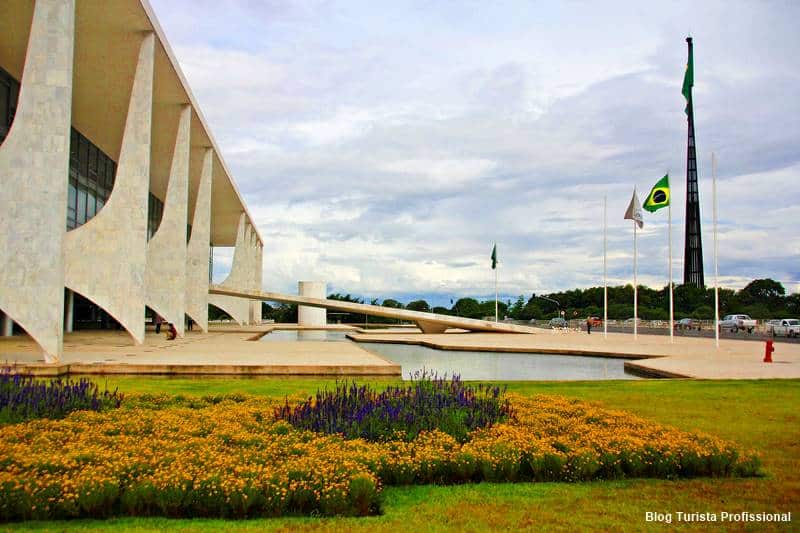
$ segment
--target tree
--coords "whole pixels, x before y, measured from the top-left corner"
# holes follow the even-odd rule
[[[406,309],[415,311],[426,312],[430,312],[430,307],[428,303],[424,300],[417,300],[410,302],[406,305]]]
[[[698,320],[713,319],[714,317],[714,311],[712,307],[705,305],[701,305],[694,310],[691,314],[691,318],[698,319]]]
[[[472,298],[460,298],[454,305],[452,311],[458,316],[472,318],[482,318],[482,313],[479,302]]]
[[[480,303],[479,306],[480,311],[478,315],[472,318],[483,318],[490,317],[494,318],[495,314],[495,300],[487,300]],[[508,306],[505,302],[498,301],[497,308],[498,318],[501,319],[507,314]]]
[[[523,320],[522,314],[525,307],[525,302],[524,298],[521,294],[514,304],[510,306],[509,311],[509,316],[514,319],[519,320]]]
[[[403,308],[403,304],[398,301],[394,299],[389,298],[383,300],[382,306],[385,307],[393,308],[397,309],[401,309]]]
[[[785,289],[782,284],[774,280],[768,278],[766,279],[758,279],[754,280],[740,290],[738,296],[741,303],[746,306],[759,305],[763,305],[772,308],[776,307],[785,294]]]

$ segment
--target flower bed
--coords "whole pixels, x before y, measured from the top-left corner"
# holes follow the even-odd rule
[[[467,385],[456,375],[449,379],[422,371],[414,374],[410,386],[391,387],[378,391],[367,385],[343,382],[337,383],[333,390],[318,391],[315,398],[310,398],[292,407],[287,399],[283,406],[275,409],[275,418],[287,421],[297,428],[332,434],[339,434],[349,438],[361,438],[380,441],[402,438],[409,441],[424,431],[439,430],[452,436],[460,442],[466,442],[470,432],[506,420],[511,414],[511,408],[507,400],[502,400],[506,388]]]
[[[81,410],[91,410],[98,411],[109,408],[119,408],[123,398],[117,390],[100,392],[99,386],[85,378],[75,381],[68,379],[38,380],[34,377],[13,372],[11,367],[5,367],[0,370],[0,424],[12,423],[37,418],[62,418],[72,411]]]
[[[510,398],[515,415],[505,422],[471,432],[465,443],[439,430],[424,431],[410,441],[403,437],[376,442],[302,430],[273,417],[278,404],[259,398],[237,397],[185,400],[155,396],[131,401],[121,409],[104,412],[75,412],[61,420],[36,420],[5,427],[0,435],[0,517],[4,520],[87,516],[138,515],[242,517],[310,513],[356,515],[379,513],[381,485],[390,484],[557,480],[567,481],[635,477],[753,476],[760,466],[754,454],[743,454],[731,444],[715,438],[675,430],[623,413],[560,397]]]

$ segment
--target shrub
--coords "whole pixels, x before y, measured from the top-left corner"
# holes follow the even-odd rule
[[[411,385],[404,387],[389,387],[380,393],[368,385],[359,386],[355,383],[337,382],[333,390],[317,391],[315,398],[310,398],[292,408],[287,399],[284,405],[275,409],[275,419],[287,421],[297,428],[331,434],[340,434],[347,438],[362,438],[372,441],[383,441],[400,437],[410,441],[422,432],[437,429],[454,437],[460,442],[465,442],[470,431],[492,425],[507,419],[511,412],[510,404],[503,398],[505,388],[467,385],[455,374],[450,380],[424,371],[413,375]]]

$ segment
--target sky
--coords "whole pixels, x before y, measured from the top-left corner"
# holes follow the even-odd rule
[[[617,2],[550,1],[286,2],[277,0],[150,0],[264,241],[264,289],[296,293],[298,280],[326,280],[329,291],[408,301],[422,296],[435,304],[466,296],[489,298],[495,294],[489,254],[496,241],[499,255],[498,284],[502,299],[603,284],[603,201],[607,197],[609,285],[632,283],[633,223],[622,219],[635,185],[642,202],[652,186],[668,171],[672,181],[673,278],[680,284],[683,272],[687,124],[681,87],[687,58],[686,35],[694,37],[695,84],[694,98],[706,284],[714,283],[711,151],[717,156],[719,274],[722,287],[740,288],[753,278],[777,278],[792,292],[800,291],[800,36],[800,3],[791,1]],[[638,235],[638,281],[660,288],[668,282],[668,218],[666,210],[645,214],[645,225]],[[232,249],[216,249],[214,280],[220,282],[229,270]]]

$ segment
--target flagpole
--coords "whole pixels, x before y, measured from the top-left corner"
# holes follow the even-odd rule
[[[669,257],[668,260],[669,264],[668,268],[669,284],[669,317],[670,339],[670,343],[674,343],[674,313],[673,290],[672,258],[672,250],[671,209],[672,202],[670,197],[668,207],[668,253]]]
[[[634,340],[638,340],[638,310],[638,299],[637,276],[637,224],[636,220],[633,221],[634,229],[634,298]]]
[[[603,317],[604,333],[604,338],[607,338],[607,307],[608,303],[607,284],[607,195],[604,195],[603,214],[604,227],[603,236],[603,242],[604,246],[603,255],[603,274],[604,296],[604,313]]]
[[[498,268],[494,268],[495,274],[495,322],[498,322]]]
[[[717,212],[716,183],[716,158],[713,151],[711,155],[712,171],[712,193],[713,215],[714,256],[715,273],[714,286],[715,314],[715,320],[714,324],[715,334],[715,347],[719,349],[720,338],[719,317],[719,293],[718,270],[718,255]]]

